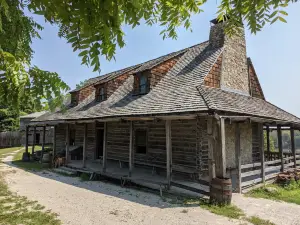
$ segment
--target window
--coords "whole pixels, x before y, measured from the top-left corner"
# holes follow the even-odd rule
[[[97,88],[96,96],[96,100],[99,102],[106,100],[106,91],[105,86],[101,86]]]
[[[78,96],[77,92],[73,92],[75,93],[71,93],[71,104],[72,106],[76,106],[78,103],[77,99],[78,101]]]
[[[148,79],[148,73],[147,71],[135,75],[134,88],[134,93],[136,94],[140,94],[140,95],[148,93],[149,88]]]
[[[135,131],[135,139],[136,149],[136,153],[141,154],[146,154],[147,152],[147,131],[145,130],[140,130],[140,129]]]

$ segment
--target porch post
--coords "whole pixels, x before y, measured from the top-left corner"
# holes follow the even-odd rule
[[[171,153],[172,149],[171,136],[171,120],[166,120],[166,156],[167,160],[166,164],[167,168],[167,175],[168,189],[170,189],[171,181]]]
[[[212,118],[208,118],[207,122],[207,126],[208,142],[208,162],[209,182],[211,182],[211,180],[215,178],[215,167],[213,151],[214,151],[214,144],[213,127],[213,120]]]
[[[293,156],[294,164],[294,168],[295,168],[297,167],[296,158],[295,141],[294,138],[294,128],[290,128],[291,144],[291,148]]]
[[[265,164],[264,147],[264,137],[263,124],[259,124],[258,129],[260,139],[259,144],[260,153],[261,165],[261,170],[262,182],[265,183]]]
[[[28,156],[28,142],[29,130],[29,126],[26,126],[25,137],[25,151]]]
[[[43,130],[42,145],[41,158],[41,162],[42,164],[43,157],[45,146],[45,140],[46,126],[43,126]]]
[[[56,125],[54,125],[53,130],[53,158],[56,154],[56,129],[57,129]]]
[[[267,144],[267,157],[268,155],[267,160],[270,160],[270,131],[269,126],[266,126],[266,130]]]
[[[34,126],[33,134],[32,143],[32,154],[33,156],[34,152],[36,141],[36,126]]]
[[[67,124],[66,129],[66,153],[65,151],[66,164],[68,164],[69,160],[69,155],[70,139],[69,137],[70,133],[70,126],[71,125]]]
[[[277,125],[277,129],[278,143],[279,153],[281,161],[281,172],[285,171],[284,170],[284,166],[283,153],[282,139],[282,135],[281,126],[279,125]]]
[[[129,177],[131,177],[133,169],[133,164],[134,164],[133,162],[134,158],[133,154],[134,156],[133,151],[133,121],[130,121],[130,137],[129,152]]]
[[[86,156],[87,140],[87,125],[85,122],[84,126],[84,130],[83,135],[84,135],[83,142],[83,168],[87,167],[86,166]]]
[[[104,122],[104,126],[103,139],[103,156],[102,158],[103,162],[102,164],[104,174],[106,172],[107,162],[107,151],[106,147],[107,143],[106,145],[107,137],[107,122]]]
[[[237,177],[237,184],[236,182],[237,188],[237,192],[240,193],[241,193],[241,182],[242,184],[241,175],[241,157],[240,140],[240,127],[238,122],[236,123],[235,124],[235,151],[236,159]]]
[[[215,151],[216,155],[216,158],[218,158],[218,160],[216,163],[216,176],[219,178],[225,178],[226,176],[226,155],[225,130],[225,120],[224,118],[220,118],[220,131],[219,148]]]

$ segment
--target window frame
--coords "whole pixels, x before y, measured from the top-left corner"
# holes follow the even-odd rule
[[[142,128],[136,128],[134,131],[134,154],[146,156],[144,155],[148,155],[148,133],[149,135],[148,129]],[[143,153],[137,152],[137,146],[138,148],[137,141],[137,133],[140,132],[142,132],[140,131],[145,132],[145,149],[146,149],[145,153]]]
[[[107,91],[106,86],[107,85],[103,84],[96,87],[96,94],[95,98],[97,102],[102,102],[106,100],[107,98]],[[103,90],[103,93],[101,93],[101,90]]]
[[[74,106],[78,105],[78,96],[79,96],[78,92],[75,92],[71,93],[71,106]]]
[[[150,79],[149,81],[150,72],[147,70],[135,74],[134,85],[134,94],[137,95],[144,95],[148,93],[149,93],[150,87]],[[141,84],[142,77],[146,78],[145,79],[145,84]],[[142,88],[140,87],[145,86],[144,89],[146,91],[142,92],[141,93]]]

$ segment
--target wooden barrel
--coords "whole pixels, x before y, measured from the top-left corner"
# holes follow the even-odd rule
[[[42,162],[49,162],[50,160],[50,154],[48,153],[44,153],[43,155]]]
[[[215,178],[211,181],[210,190],[210,203],[215,204],[224,205],[229,204],[231,203],[232,195],[232,183],[230,178]]]

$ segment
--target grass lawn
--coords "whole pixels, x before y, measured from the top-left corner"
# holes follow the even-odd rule
[[[266,187],[262,187],[257,189],[255,189],[246,194],[248,195],[246,196],[257,198],[263,198],[275,200],[279,200],[300,205],[300,182],[298,182],[292,181],[290,185],[284,187],[274,184],[266,186],[269,187],[274,188],[278,191],[271,192],[266,189]]]
[[[223,205],[225,206],[213,205],[209,204],[208,202],[201,199],[193,199],[189,200],[185,200],[183,205],[199,205],[200,207],[209,211],[212,213],[223,216],[233,219],[237,219],[249,222],[255,225],[275,225],[275,224],[267,220],[262,219],[258,217],[247,217],[245,213],[239,208],[234,205]]]
[[[22,147],[11,147],[13,148],[8,148],[0,149],[0,159],[6,157],[7,155],[8,154],[20,149],[24,148]]]
[[[11,225],[17,225],[21,224],[28,225],[38,225],[42,224],[53,225],[59,225],[62,223],[57,219],[57,215],[50,211],[46,211],[43,206],[39,204],[35,201],[31,201],[24,197],[19,196],[9,191],[8,187],[4,181],[2,176],[6,173],[8,174],[13,172],[10,171],[6,172],[0,170],[0,224]],[[0,149],[0,159],[6,157],[8,153],[11,153],[17,150],[21,149],[21,147],[15,147],[13,148]],[[16,159],[21,159],[23,151],[22,150],[16,154]]]
[[[22,160],[22,156],[24,151],[21,151],[14,155],[14,157],[12,163],[18,167],[29,170],[41,170],[47,168],[49,168],[49,165],[47,164],[42,164],[36,161],[32,162],[33,161],[27,162],[23,162]]]

